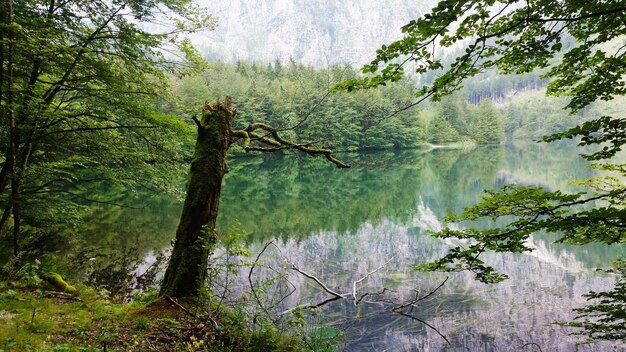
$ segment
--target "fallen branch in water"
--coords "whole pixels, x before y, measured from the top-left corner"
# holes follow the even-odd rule
[[[442,283],[433,290],[424,296],[422,297],[418,297],[419,295],[419,291],[415,300],[412,301],[402,305],[395,307],[391,310],[395,312],[400,310],[409,306],[412,306],[421,301],[427,298],[435,293],[448,281],[449,277],[446,277]]]
[[[316,277],[302,270],[293,263],[289,263],[291,267],[291,269],[298,272],[308,278],[313,280],[314,281],[326,292],[334,296],[338,299],[341,298],[346,298],[343,296],[345,296],[330,289],[320,280]]]
[[[416,296],[416,299],[403,305],[395,306],[392,310],[393,313],[398,314],[419,322],[425,325],[430,328],[434,331],[441,337],[450,345],[451,345],[450,341],[436,328],[425,321],[414,316],[408,313],[402,311],[402,309],[410,306],[412,308],[419,302],[431,296],[439,290],[448,281],[449,277],[446,277],[443,282],[430,292],[424,296],[419,297],[419,290]]]
[[[354,281],[353,284],[353,294],[354,304],[357,305],[368,293],[364,294],[360,299],[357,299],[356,291],[357,289],[357,284],[362,281],[366,279],[371,275],[377,272],[383,268],[390,262],[394,259],[392,258],[386,262],[376,269],[367,273],[367,274],[358,280]],[[386,291],[384,287],[382,292]]]
[[[316,276],[302,269],[297,265],[286,258],[276,244],[270,241],[264,247],[257,257],[255,263],[256,264],[262,255],[270,245],[274,245],[283,258],[288,268],[298,273],[311,280],[325,292],[332,296],[320,302],[297,306],[279,313],[279,317],[300,309],[312,309],[319,308],[329,303],[344,299],[353,301],[355,306],[361,303],[383,305],[392,305],[391,312],[411,319],[420,322],[437,333],[441,337],[450,345],[450,341],[437,328],[423,320],[403,311],[403,309],[409,307],[414,308],[418,302],[422,301],[432,296],[441,288],[445,285],[449,278],[448,276],[434,289],[420,298],[418,290],[415,297],[412,301],[398,305],[394,302],[390,300],[380,299],[371,301],[364,299],[367,297],[384,295],[388,290],[384,287],[379,292],[365,292],[357,298],[357,285],[380,271],[393,260],[393,258],[388,260],[377,268],[368,272],[363,276],[352,283],[352,290],[348,293],[341,293],[332,289],[320,279]],[[247,277],[252,286],[252,267]],[[260,309],[267,310],[262,305]],[[293,286],[295,291],[295,286],[289,282]],[[257,304],[259,302],[257,297]]]

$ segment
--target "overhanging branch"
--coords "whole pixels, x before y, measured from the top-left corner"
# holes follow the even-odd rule
[[[231,131],[232,136],[236,138],[243,139],[244,147],[245,151],[250,151],[273,152],[286,149],[295,149],[310,155],[317,156],[323,156],[329,161],[334,164],[339,168],[348,168],[351,166],[337,159],[332,155],[333,151],[329,149],[317,148],[311,147],[311,143],[296,143],[285,139],[280,136],[277,129],[271,126],[261,123],[253,123],[244,129]],[[267,146],[252,145],[253,140]],[[265,132],[265,134],[258,133],[259,130]]]

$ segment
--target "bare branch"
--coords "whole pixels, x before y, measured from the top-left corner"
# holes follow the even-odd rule
[[[442,334],[439,330],[425,321],[414,316],[403,312],[401,311],[392,311],[395,313],[409,318],[413,320],[415,320],[425,325],[430,328],[434,331],[448,343],[448,345],[451,345],[451,343],[447,338],[446,336]]]
[[[384,294],[387,290],[387,288],[383,288],[381,291],[373,293],[367,292],[362,295],[361,296],[358,300],[355,300],[355,305],[359,304],[365,297],[370,296],[375,296]]]
[[[195,318],[196,318],[196,315],[192,313],[187,309],[179,303],[173,298],[169,296],[166,296],[166,299],[181,310],[187,314]]]
[[[394,307],[392,310],[393,312],[397,312],[406,307],[415,305],[417,303],[427,298],[435,293],[448,281],[449,277],[446,277],[444,281],[433,290],[424,296],[420,298],[421,297],[416,297],[416,299],[412,301],[402,305]]]
[[[273,152],[285,149],[295,149],[313,156],[323,156],[339,168],[348,168],[351,166],[344,163],[337,159],[332,155],[333,151],[329,149],[315,148],[309,146],[313,143],[297,143],[283,139],[279,134],[277,129],[266,124],[260,123],[253,123],[244,129],[230,131],[233,137],[244,139],[244,149],[247,151],[252,151]],[[271,147],[252,146],[251,143],[253,139],[258,142]],[[265,131],[268,135],[262,135],[254,131],[258,130]]]
[[[376,269],[369,272],[364,276],[360,278],[360,279],[353,282],[353,292],[354,304],[357,305],[367,294],[363,295],[360,299],[357,299],[356,290],[357,292],[357,284],[368,278],[368,277],[377,272],[383,268],[390,262],[393,260],[393,257]]]
[[[540,352],[542,352],[541,346],[536,343],[532,342],[528,343],[527,343],[522,346],[521,347],[522,350],[526,348],[528,346],[534,346],[538,348]]]
[[[332,297],[316,304],[311,304],[303,306],[297,306],[293,308],[287,310],[281,313],[281,315],[284,315],[289,313],[297,309],[313,309],[318,308],[327,304],[331,302],[336,301],[340,299],[342,299],[342,297]]]
[[[314,281],[326,292],[332,295],[337,299],[339,299],[344,298],[344,295],[340,294],[335,291],[334,291],[329,288],[315,276],[308,273],[302,270],[293,263],[289,263],[291,267],[292,270],[296,271],[310,279]]]
[[[364,301],[365,297],[369,296],[382,295],[388,290],[385,288],[378,292],[372,293],[368,292],[363,294],[360,298],[356,298],[356,284],[360,282],[380,270],[390,262],[393,258],[386,262],[378,268],[368,273],[360,279],[354,282],[352,294],[342,294],[330,289],[319,279],[313,275],[304,271],[285,258],[285,262],[290,264],[292,270],[296,271],[308,278],[314,281],[326,292],[334,296],[315,304],[310,304],[304,306],[300,305],[280,313],[280,315],[284,315],[298,309],[307,309],[318,308],[331,302],[343,299],[354,299],[356,305],[362,302],[372,304],[395,304],[392,302],[382,300],[378,301]],[[418,293],[415,300],[399,306],[394,306],[390,312],[404,316],[422,323],[433,330],[440,336],[450,345],[450,341],[436,328],[425,321],[403,311],[402,309],[410,306],[413,307],[416,303],[429,297],[435,293],[448,281],[449,277],[445,277],[447,278],[433,290],[424,296],[420,298]],[[269,242],[263,250],[267,247],[270,243]]]
[[[273,240],[268,242],[267,242],[261,251],[257,256],[255,260],[251,266],[248,275],[248,283],[249,281],[251,291],[256,302],[263,311],[269,316],[271,316],[270,315],[266,308],[265,308],[257,294],[252,281],[252,275],[257,263],[258,263],[260,258],[266,250],[273,242]]]

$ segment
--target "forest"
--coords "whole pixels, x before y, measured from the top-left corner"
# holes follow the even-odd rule
[[[271,53],[275,28],[290,28],[288,11],[303,11],[290,0],[246,5],[281,15],[249,35],[248,48],[228,48],[229,55],[242,49],[242,59],[209,51],[220,42],[210,35],[234,20],[201,1],[187,0],[3,0],[0,7],[0,320],[0,351],[307,351],[456,349],[498,351],[626,350],[626,267],[623,146],[626,108],[624,34],[626,3],[575,0],[561,5],[545,1],[440,1],[420,10],[406,4],[411,16],[394,38],[371,38],[370,62],[344,62],[320,66],[309,60],[322,41],[339,42],[346,35],[359,44],[363,38],[343,28],[350,19],[329,20],[296,35],[302,43],[291,42],[299,56],[286,59],[278,46],[274,56],[249,59],[260,47]],[[328,14],[360,14],[362,9],[340,1]],[[395,17],[380,9],[386,24],[400,21]]]

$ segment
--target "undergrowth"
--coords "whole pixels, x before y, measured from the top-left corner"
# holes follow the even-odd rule
[[[302,351],[311,350],[296,335],[280,334],[269,325],[252,330],[241,317],[225,310],[199,308],[192,302],[180,302],[167,298],[156,299],[156,294],[144,295],[131,303],[116,303],[105,294],[84,286],[78,286],[75,294],[53,291],[44,284],[34,285],[24,282],[0,281],[0,351],[194,351]]]

